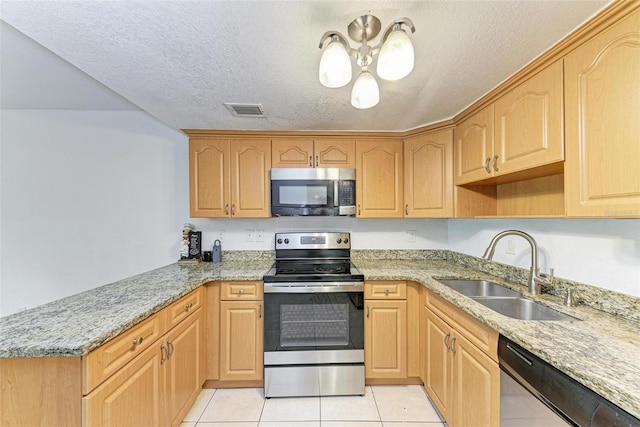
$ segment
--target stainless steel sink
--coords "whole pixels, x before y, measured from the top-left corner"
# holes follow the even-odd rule
[[[484,280],[454,279],[435,279],[439,282],[493,310],[500,314],[520,320],[578,320],[534,301],[523,298],[521,293],[490,281]]]
[[[470,298],[481,304],[503,315],[517,319],[524,320],[551,320],[555,321],[572,320],[579,320],[577,319],[533,301],[518,297],[483,297],[473,296]]]
[[[493,282],[482,280],[452,279],[436,279],[441,283],[449,287],[466,296],[472,297],[476,296],[483,297],[521,297],[520,293]]]

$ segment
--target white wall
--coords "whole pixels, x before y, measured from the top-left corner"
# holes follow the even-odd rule
[[[1,189],[0,234],[1,238],[0,315],[8,315],[23,307],[32,307],[174,262],[177,257],[180,227],[188,215],[188,188],[183,187],[188,168],[187,138],[182,132],[174,131],[142,111],[2,110],[0,141],[0,181]]]
[[[554,268],[556,276],[640,297],[640,220],[592,219],[512,219],[508,220],[500,219],[449,220],[448,246],[451,250],[479,257],[483,254],[493,236],[502,230],[517,229],[530,233],[536,240],[540,250],[540,264],[543,272],[548,272],[548,268]],[[531,264],[531,257],[528,243],[523,238],[507,236],[499,242],[493,259],[498,262],[528,268]],[[510,238],[515,246],[515,255],[505,254]]]

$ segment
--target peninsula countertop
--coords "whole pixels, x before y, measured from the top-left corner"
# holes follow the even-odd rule
[[[548,294],[537,296],[526,295],[526,287],[492,263],[492,269],[480,271],[473,261],[447,251],[432,251],[429,255],[410,259],[394,258],[379,259],[353,258],[354,262],[367,280],[409,280],[416,281],[540,357],[635,416],[640,418],[640,339],[636,299],[629,296],[631,319],[613,315],[584,304],[571,308],[563,306],[561,297]],[[207,282],[223,280],[260,280],[273,264],[273,259],[266,256],[255,259],[232,259],[219,264],[201,263],[194,265],[173,264],[0,319],[0,358],[28,357],[82,356]],[[575,321],[522,321],[503,316],[460,294],[434,279],[434,278],[487,278],[522,292],[529,298],[580,319]]]

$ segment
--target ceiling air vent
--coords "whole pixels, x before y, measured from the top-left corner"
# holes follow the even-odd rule
[[[241,117],[266,118],[267,116],[261,104],[250,104],[228,103],[223,103],[226,107],[234,116]]]

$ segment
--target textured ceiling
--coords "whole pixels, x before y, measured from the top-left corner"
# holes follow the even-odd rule
[[[3,0],[0,12],[1,19],[132,103],[174,128],[292,130],[405,130],[451,118],[543,52],[607,4],[609,0],[475,1],[241,1],[21,1]],[[346,27],[354,18],[364,14],[372,14],[381,19],[383,30],[394,18],[407,17],[413,20],[417,31],[411,35],[416,52],[415,70],[406,78],[397,82],[380,81],[380,103],[374,108],[361,111],[350,106],[351,85],[338,89],[327,89],[318,83],[317,70],[321,54],[318,44],[325,31],[336,30],[346,34]],[[224,106],[225,102],[262,104],[269,118],[240,118],[232,116]],[[109,101],[127,109],[127,101],[115,99]]]

